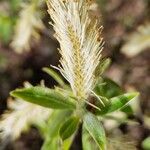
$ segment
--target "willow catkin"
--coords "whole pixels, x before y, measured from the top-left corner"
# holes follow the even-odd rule
[[[94,73],[96,68],[99,63],[101,55],[101,50],[103,45],[102,38],[99,38],[100,30],[98,26],[97,20],[94,18],[90,19],[89,14],[90,5],[91,1],[87,0],[48,0],[47,3],[48,7],[48,11],[53,21],[52,25],[55,31],[55,38],[60,42],[60,47],[59,51],[61,55],[60,64],[59,69],[62,74],[67,80],[70,84],[74,94],[78,100],[85,99],[89,96],[90,92],[93,88],[95,82],[95,78]]]

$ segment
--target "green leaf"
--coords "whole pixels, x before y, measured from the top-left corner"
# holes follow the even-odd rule
[[[63,87],[64,85],[65,87],[65,83],[60,75],[52,69],[50,68],[44,67],[43,70],[45,72],[51,76],[51,77],[55,79],[55,82],[56,80],[58,84]]]
[[[102,125],[98,119],[94,115],[90,113],[86,113],[83,120],[84,122],[84,126],[96,142],[98,145],[100,149],[101,150],[106,150],[106,139],[105,132]]]
[[[119,110],[120,110],[128,114],[132,114],[133,112],[132,108],[127,106],[130,106],[126,104],[130,103],[128,102],[138,95],[138,93],[128,93],[126,94],[120,95],[112,98],[108,100],[107,98],[105,101],[105,98],[101,98],[101,99],[103,102],[105,106],[104,106],[101,104],[97,102],[96,105],[98,107],[102,110],[101,111],[97,110],[95,110],[95,114],[98,115],[105,115],[112,112]]]
[[[62,149],[65,150],[70,150],[71,144],[72,146],[73,138],[69,138],[67,139],[64,141],[63,141],[62,145]]]
[[[98,82],[94,90],[96,94],[102,97],[104,97],[108,99],[118,96],[123,94],[123,91],[119,85],[110,79],[108,78],[104,78],[104,79],[99,81],[99,84]],[[133,111],[131,106],[127,105],[127,106],[121,108],[121,111],[127,114],[128,115],[134,114],[133,113]],[[108,104],[109,105],[111,104],[107,103],[106,107],[103,109],[102,109],[101,113],[100,111],[96,111],[97,116],[98,115],[103,114],[105,114],[109,108]],[[98,105],[99,108],[99,103],[95,104]]]
[[[97,95],[96,99],[95,100],[95,105],[99,108],[101,109],[99,110],[95,109],[94,112],[96,115],[102,115],[107,113],[111,104],[110,100],[105,97],[101,97]],[[99,98],[101,100],[98,100],[98,96]]]
[[[64,123],[61,127],[59,132],[60,136],[62,139],[63,140],[64,140],[70,137],[76,130],[78,126],[79,122],[79,118],[74,116],[70,118],[65,122]]]
[[[110,99],[111,103],[110,107],[109,108],[107,113],[110,113],[116,111],[120,109],[129,103],[129,101],[130,101],[137,96],[138,96],[139,93],[135,92],[133,93],[129,93],[125,94],[115,97],[114,97]]]
[[[123,94],[123,92],[120,86],[116,83],[110,79],[108,78],[104,78],[104,79],[99,81],[96,85],[94,90],[96,94],[107,98],[109,99],[110,98]],[[101,84],[104,83],[106,84]]]
[[[54,90],[44,87],[40,87],[36,86],[38,87],[25,88],[21,89],[16,89],[16,90],[11,92],[11,96],[12,96],[23,99],[23,100],[36,104],[46,107],[56,109],[75,109],[75,105],[68,96],[68,98],[67,98],[63,96],[63,95],[59,93]]]
[[[60,145],[58,144],[59,142],[59,136],[55,137],[53,139],[49,138],[48,137],[45,141],[44,139],[44,143],[41,149],[42,150],[59,150],[60,149]]]
[[[59,130],[61,125],[64,121],[67,118],[72,114],[71,111],[55,110],[51,115],[48,121],[48,124],[46,129],[45,130],[45,136],[44,143],[41,149],[42,150],[50,150],[48,149],[54,150],[58,150],[60,149],[60,145],[58,145],[58,144],[60,140],[59,134]]]
[[[89,139],[91,137],[89,135],[84,133],[83,135],[82,133],[82,140],[83,150],[92,150],[92,145]]]
[[[82,140],[83,150],[98,150],[99,149],[97,143],[96,145],[94,140],[85,128],[83,128],[82,133]]]
[[[142,143],[142,148],[145,150],[150,150],[150,137],[147,137]]]
[[[119,110],[127,114],[128,115],[132,115],[134,112],[131,106],[129,105],[127,105],[123,107]]]
[[[67,110],[64,111],[60,110],[55,110],[50,117],[48,121],[48,124],[47,131],[48,129],[47,133],[49,137],[53,138],[53,137],[58,135],[59,131],[61,125],[64,121],[65,120],[72,114],[72,112]]]

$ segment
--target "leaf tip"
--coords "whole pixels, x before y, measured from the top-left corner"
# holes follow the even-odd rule
[[[19,90],[14,90],[10,92],[10,96],[15,97],[17,97],[17,93],[19,93],[17,91]]]
[[[42,71],[46,72],[47,71],[47,67],[44,67],[43,66]]]
[[[138,92],[133,92],[132,94],[131,92],[131,97],[134,98],[139,96],[141,94]]]

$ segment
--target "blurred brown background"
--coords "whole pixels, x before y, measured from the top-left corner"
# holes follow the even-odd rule
[[[128,91],[136,90],[140,92],[140,106],[142,113],[140,117],[141,125],[130,128],[124,124],[119,128],[123,128],[124,132],[130,134],[131,138],[137,141],[140,149],[140,143],[146,136],[150,135],[150,128],[142,124],[143,119],[146,117],[150,117],[150,0],[97,0],[97,3],[91,7],[91,15],[96,16],[100,19],[100,22],[104,27],[102,34],[104,38],[105,44],[103,53],[103,57],[110,57],[112,61],[112,64],[105,74],[108,78],[109,77],[122,86],[122,88]],[[47,86],[52,87],[56,82],[46,74],[41,71],[42,67],[48,66],[51,64],[56,66],[59,62],[59,55],[57,49],[60,46],[53,36],[54,33],[52,28],[48,23],[50,20],[45,3],[41,1],[34,2],[31,0],[26,1],[20,0],[0,0],[0,113],[2,114],[7,107],[7,99],[9,96],[9,92],[15,88],[23,86],[23,81],[28,81],[34,85],[38,84],[43,78]],[[23,150],[39,150],[42,143],[42,139],[34,127],[30,132],[22,135],[22,137],[12,144],[8,144],[6,149]],[[33,5],[33,7],[29,7]]]

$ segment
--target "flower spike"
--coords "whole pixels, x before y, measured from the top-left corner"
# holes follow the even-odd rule
[[[89,96],[91,90],[92,90],[95,83],[95,75],[94,77],[95,70],[100,61],[102,46],[103,48],[103,40],[99,36],[101,28],[98,27],[98,23],[96,19],[90,19],[89,15],[89,11],[91,2],[90,0],[48,0],[47,3],[48,7],[48,11],[53,21],[52,25],[55,31],[55,38],[59,41],[60,45],[59,54],[60,52],[61,56],[59,69],[61,73],[66,79],[70,84],[74,94],[78,100],[85,99]]]

